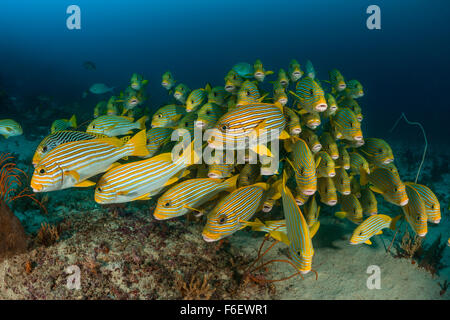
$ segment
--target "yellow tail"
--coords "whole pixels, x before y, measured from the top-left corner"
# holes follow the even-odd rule
[[[70,119],[69,121],[71,125],[73,128],[77,128],[77,121],[75,113]]]
[[[148,116],[144,116],[142,117],[135,122],[139,123],[140,127],[139,129],[141,130],[145,130],[146,128],[146,124],[145,124],[148,118],[146,117]]]
[[[129,148],[130,150],[127,155],[133,156],[144,157],[149,155],[149,152],[146,146],[147,140],[146,135],[146,131],[142,130],[132,137],[124,146],[124,148]]]
[[[231,192],[235,190],[237,185],[238,177],[239,179],[239,174],[228,179],[223,182],[227,187],[226,191]]]

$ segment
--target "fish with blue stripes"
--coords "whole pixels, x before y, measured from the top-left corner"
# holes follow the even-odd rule
[[[355,113],[357,119],[360,123],[363,119],[363,116],[361,107],[355,99],[347,97],[347,98],[344,99],[339,101],[339,105],[338,103],[339,108],[347,108],[351,110]]]
[[[350,178],[347,172],[344,168],[340,167],[335,169],[335,175],[333,178],[334,183],[338,192],[343,195],[348,195],[351,193]]]
[[[405,182],[406,185],[408,185],[414,189],[419,193],[425,204],[426,212],[428,221],[435,224],[439,224],[441,220],[441,209],[440,204],[436,196],[430,188],[424,185],[419,184],[410,182]]]
[[[339,157],[339,150],[336,141],[335,141],[330,133],[326,131],[323,131],[319,138],[319,141],[322,147],[321,149],[329,154],[333,160],[337,160]]]
[[[171,90],[174,86],[176,82],[176,81],[170,71],[166,71],[162,76],[161,85],[167,90]]]
[[[128,134],[131,131],[135,129],[141,130],[145,130],[145,123],[148,117],[144,116],[135,122],[133,118],[121,116],[105,115],[106,116],[101,116],[93,120],[88,126],[86,132],[88,133],[103,134],[111,137]]]
[[[174,90],[173,97],[179,102],[183,104],[186,103],[187,99],[191,91],[189,87],[186,85],[182,83],[181,83],[177,85]]]
[[[212,128],[217,122],[224,113],[223,108],[219,105],[215,103],[211,102],[207,102],[198,109],[197,114],[197,119],[195,123],[195,126],[204,130]]]
[[[349,152],[350,160],[350,170],[351,174],[355,175],[359,175],[361,170],[361,169],[370,174],[370,169],[368,161],[359,153],[358,153],[354,151],[353,152]]]
[[[208,103],[214,103],[222,107],[226,107],[226,99],[227,99],[229,95],[223,86],[217,86],[212,88],[208,95],[207,99]]]
[[[325,204],[329,206],[333,206],[337,204],[338,196],[337,197],[337,192],[333,179],[329,177],[324,177],[322,178],[318,178],[317,181],[317,190],[320,196],[320,201]]]
[[[232,70],[230,70],[227,74],[224,79],[225,81],[225,90],[230,93],[235,94],[244,81],[244,77],[243,79],[236,71]]]
[[[273,74],[274,72],[269,70],[267,71],[265,70],[263,65],[260,59],[257,59],[254,64],[253,66],[254,70],[254,75],[253,75],[256,80],[260,82],[263,82],[266,76]]]
[[[360,203],[356,196],[352,194],[338,196],[338,201],[340,205],[340,211],[335,212],[335,216],[341,219],[347,218],[350,221],[356,224],[360,224],[363,220],[362,208]]]
[[[238,107],[242,105],[255,103],[262,102],[262,101],[265,96],[261,97],[257,84],[254,82],[249,80],[245,80],[242,84],[238,91],[237,96],[236,107]]]
[[[146,134],[147,138],[147,147],[149,154],[145,157],[149,158],[152,157],[160,150],[163,145],[171,141],[171,136],[174,129],[171,128],[159,127],[149,129]]]
[[[351,141],[359,141],[363,140],[363,134],[361,128],[360,122],[358,121],[354,112],[347,108],[340,108],[334,115],[330,117],[330,123],[332,128],[333,134],[336,139],[343,139]]]
[[[186,109],[182,106],[173,104],[169,104],[162,107],[157,110],[154,114],[152,118],[151,124],[152,128],[157,127],[175,127],[180,119],[186,114]]]
[[[20,124],[14,120],[10,119],[2,119],[4,120],[0,120],[0,135],[3,135],[4,138],[7,139],[10,137],[19,136],[23,134],[23,130]]]
[[[373,243],[370,240],[374,235],[378,235],[382,234],[382,230],[389,227],[392,231],[396,229],[396,222],[401,218],[401,214],[393,219],[389,216],[381,214],[371,216],[366,219],[359,225],[354,230],[350,239],[350,244],[355,245],[364,243],[370,245]]]
[[[322,148],[322,146],[318,137],[311,129],[305,128],[300,134],[300,138],[301,138],[305,141],[312,152],[315,153],[319,152]]]
[[[329,71],[329,80],[332,88],[335,92],[339,92],[344,90],[346,87],[346,85],[345,80],[340,71],[336,69],[333,69]]]
[[[297,60],[293,59],[292,59],[289,65],[289,69],[288,70],[290,78],[291,81],[294,82],[298,81],[303,75],[305,73],[302,71],[300,63]]]
[[[363,210],[363,214],[368,215],[376,215],[378,212],[378,205],[377,200],[374,193],[367,187],[365,187],[360,189],[361,196],[360,197],[360,202]]]
[[[394,160],[394,156],[391,148],[387,142],[382,139],[376,138],[366,138],[364,145],[357,149],[359,153],[360,153],[371,163],[375,165],[386,165],[392,163]]]
[[[304,109],[308,112],[323,112],[328,108],[323,89],[321,88],[313,78],[307,76],[302,78],[298,81],[296,85],[296,89],[295,93],[291,91],[289,92],[298,100],[300,107]]]
[[[319,163],[317,167],[317,176],[318,178],[323,177],[333,177],[336,175],[335,168],[335,163],[334,161],[329,154],[325,151],[319,151],[319,152],[315,154],[315,159],[316,163]]]
[[[206,102],[208,95],[211,90],[211,86],[208,84],[204,87],[206,88],[201,88],[193,90],[189,95],[186,101],[186,112],[190,112],[194,110],[205,102]]]
[[[427,221],[427,215],[425,202],[418,191],[408,183],[405,186],[407,196],[409,201],[406,205],[402,206],[402,209],[406,220],[410,226],[418,236],[423,237],[427,234],[428,230]]]
[[[77,128],[77,120],[75,115],[71,115],[73,116],[69,119],[63,119],[55,120],[52,124],[51,129],[51,133],[53,133],[57,131],[67,130],[69,128]]]

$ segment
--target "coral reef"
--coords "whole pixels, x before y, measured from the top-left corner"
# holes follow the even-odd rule
[[[175,283],[176,289],[180,291],[183,300],[209,300],[216,289],[211,288],[208,282],[210,278],[210,275],[206,274],[203,276],[203,280],[195,274],[191,276],[191,280],[189,282],[185,282],[180,274],[176,275]]]

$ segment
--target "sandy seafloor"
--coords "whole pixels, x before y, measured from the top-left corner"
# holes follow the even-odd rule
[[[450,279],[450,247],[444,248],[443,261],[445,267],[434,276],[409,260],[394,258],[395,247],[389,255],[386,251],[394,232],[386,230],[383,235],[372,238],[373,245],[350,246],[348,240],[355,225],[348,221],[339,221],[331,215],[338,207],[321,211],[321,226],[313,241],[315,252],[313,267],[319,274],[317,282],[313,273],[308,274],[304,280],[298,277],[271,285],[262,285],[249,281],[243,283],[241,275],[246,265],[255,259],[263,234],[245,229],[237,232],[222,244],[205,242],[201,236],[204,221],[188,221],[184,218],[167,221],[156,221],[151,214],[150,202],[130,203],[121,211],[104,208],[94,202],[92,189],[71,189],[48,193],[49,200],[46,204],[49,213],[45,215],[38,208],[16,209],[15,213],[23,223],[30,239],[29,251],[0,263],[0,299],[178,299],[191,297],[176,285],[178,277],[187,283],[192,279],[202,279],[207,274],[208,296],[215,299],[450,299],[450,291],[440,295],[440,283]],[[449,172],[437,172],[432,169],[449,159],[449,146],[430,145],[419,183],[428,184],[440,199],[443,219],[439,225],[430,225],[424,244],[429,245],[440,233],[444,242],[450,236],[449,201]],[[407,145],[403,142],[387,140],[391,144],[402,179],[406,181],[414,181],[423,146]],[[6,140],[0,138],[1,151],[17,153],[21,169],[29,164],[39,139],[31,141],[22,136]],[[35,243],[36,233],[43,221],[56,225],[61,224],[62,232],[59,241],[48,247]],[[66,284],[68,275],[64,271],[69,265],[77,265],[81,272],[81,286],[79,290],[67,289]],[[270,280],[292,274],[292,267],[285,263],[270,265],[263,275]],[[381,269],[381,289],[368,289],[366,283],[368,276],[367,267],[375,264]],[[265,259],[286,259],[287,247],[278,243]],[[401,212],[398,207],[389,205],[379,196],[379,212],[394,216]],[[25,266],[27,262],[33,267],[27,273]]]

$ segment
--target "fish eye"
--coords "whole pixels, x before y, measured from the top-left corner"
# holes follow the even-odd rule
[[[236,78],[236,76],[234,74],[233,77],[234,81]]]
[[[162,118],[162,114],[158,114],[158,118]]]
[[[42,150],[43,152],[47,152],[48,149],[47,146],[44,146]]]
[[[170,201],[166,201],[163,205],[165,207],[169,207],[170,205]]]
[[[210,110],[207,110],[206,113],[206,115],[210,115],[211,111],[210,113]]]
[[[223,224],[225,223],[227,219],[226,215],[223,215],[219,218],[218,222],[219,224]]]
[[[226,124],[222,124],[224,125],[221,125],[220,129],[224,132],[228,129],[228,126]]]
[[[352,129],[353,127],[353,123],[351,121],[350,124],[349,124]]]
[[[398,188],[394,188],[394,192],[397,192],[398,190]]]
[[[378,148],[378,152],[381,153],[384,151],[380,148],[379,150]]]
[[[251,95],[250,91],[247,91],[247,96],[250,96]]]
[[[95,127],[97,126],[93,125],[92,128],[95,129]]]
[[[314,90],[312,88],[310,91],[310,95],[313,95],[314,94]]]
[[[194,103],[194,99],[191,99],[191,103],[193,104]]]
[[[45,174],[45,169],[41,168],[39,171],[39,174]]]
[[[98,187],[97,186],[97,191],[100,192],[102,192],[102,188]]]

